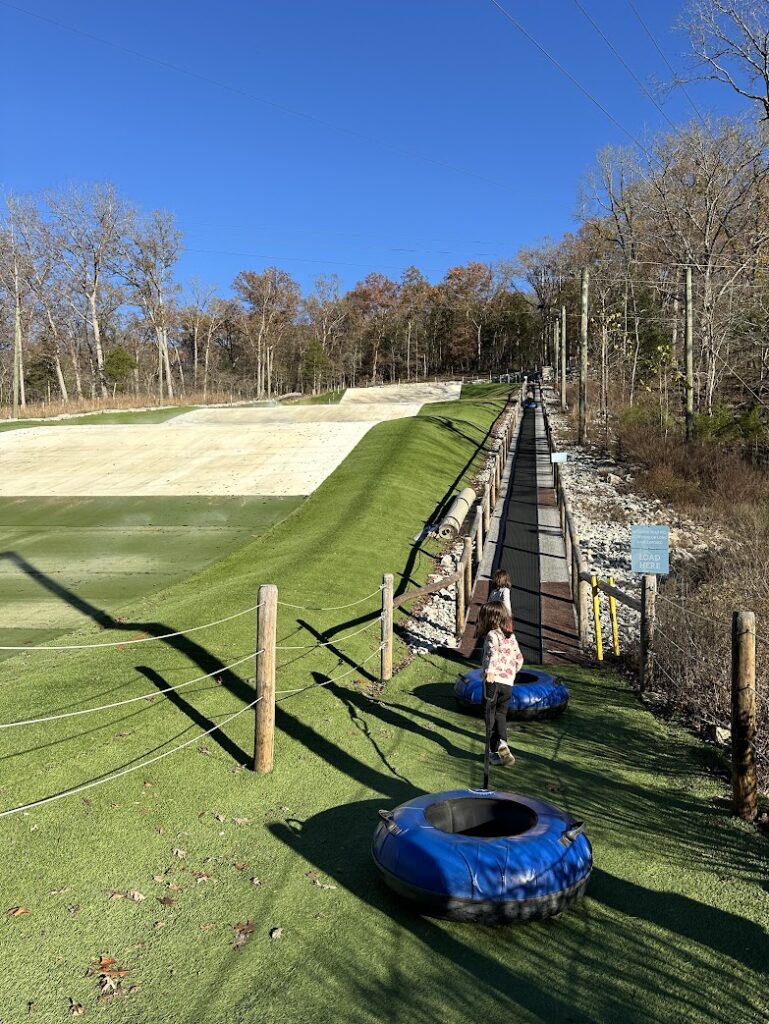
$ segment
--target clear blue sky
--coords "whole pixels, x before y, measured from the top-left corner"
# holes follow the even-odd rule
[[[112,43],[101,42],[0,4],[2,151],[0,189],[36,192],[72,181],[112,180],[136,204],[175,211],[188,246],[179,271],[227,289],[236,272],[277,263],[307,286],[321,272],[337,272],[347,287],[373,269],[395,276],[408,264],[417,264],[434,280],[456,263],[513,256],[518,247],[573,228],[579,182],[601,145],[628,141],[488,0],[153,0],[19,0],[16,5]],[[500,0],[635,136],[663,127],[665,122],[571,0]],[[625,0],[580,0],[642,81],[665,77],[668,71]],[[673,26],[681,7],[679,0],[634,0],[673,65],[680,66],[686,40]],[[690,87],[701,109],[734,113],[737,103],[716,85]],[[677,90],[663,106],[675,123],[693,116],[684,96]],[[130,54],[121,46],[223,83],[228,89]],[[280,106],[310,115],[297,117]]]

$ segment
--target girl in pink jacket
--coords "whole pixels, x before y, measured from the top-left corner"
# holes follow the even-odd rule
[[[510,766],[516,761],[507,744],[507,712],[515,677],[524,662],[513,629],[512,622],[504,603],[497,601],[491,601],[480,608],[477,631],[477,637],[483,640],[483,657],[485,710],[487,718],[487,731],[489,735],[490,764]]]

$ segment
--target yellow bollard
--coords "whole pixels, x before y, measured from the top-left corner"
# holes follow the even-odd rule
[[[620,653],[616,604],[616,600],[614,596],[609,594],[609,605],[612,635],[613,652],[615,657],[618,657]],[[614,585],[614,579],[611,575],[608,583],[613,587]]]
[[[593,605],[595,628],[596,656],[599,662],[603,662],[603,647],[600,616],[600,592],[597,585],[597,579],[595,575],[591,575],[591,581],[593,600]]]

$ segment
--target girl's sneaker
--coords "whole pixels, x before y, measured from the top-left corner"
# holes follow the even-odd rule
[[[503,762],[499,754],[495,752],[491,752],[489,755],[489,765],[499,766],[503,764]]]
[[[507,744],[502,741],[499,745],[497,755],[501,761],[498,762],[506,766],[512,766],[515,762],[515,758]]]

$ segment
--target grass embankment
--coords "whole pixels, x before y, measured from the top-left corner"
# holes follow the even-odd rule
[[[177,406],[177,407],[136,411],[120,411],[102,412],[79,416],[74,416],[57,419],[37,419],[6,421],[0,421],[0,432],[44,426],[48,427],[61,426],[85,425],[126,424],[138,423],[149,424],[161,423],[182,414],[192,411],[196,406]]]
[[[301,505],[302,497],[191,497],[94,498],[0,498],[0,606],[4,610],[0,627],[0,645],[40,644],[89,621],[89,611],[79,601],[112,613],[132,601],[155,592],[221,558],[260,535]],[[61,599],[60,588],[77,595],[77,600]],[[9,654],[0,650],[0,660]]]
[[[4,918],[3,1020],[26,1020],[29,1002],[38,1021],[64,1020],[71,997],[95,1019],[152,1024],[304,1024],[492,1020],[597,1022],[764,1021],[766,1009],[767,846],[730,820],[717,782],[703,775],[704,747],[654,721],[616,679],[569,671],[573,699],[566,717],[513,734],[519,763],[495,783],[551,798],[587,820],[597,863],[588,897],[566,916],[541,924],[498,930],[437,922],[414,916],[382,890],[368,853],[377,810],[423,792],[481,783],[481,722],[458,714],[450,695],[457,664],[434,656],[415,662],[393,680],[383,700],[370,700],[353,680],[366,678],[365,668],[339,683],[278,699],[276,773],[260,779],[237,765],[252,745],[252,714],[245,714],[216,736],[116,782],[3,821],[3,893],[8,907],[25,906],[30,914]],[[303,604],[341,604],[374,589],[386,569],[408,573],[415,554],[410,541],[444,493],[471,476],[494,409],[467,401],[426,408],[418,418],[380,424],[295,515],[249,547],[196,577],[126,611],[124,630],[179,628],[249,604],[258,581],[278,581],[283,599]],[[183,740],[252,699],[245,668],[179,693],[91,718],[6,733],[2,796],[5,807],[136,761]],[[88,654],[27,655],[3,666],[2,720],[129,696],[180,681],[247,651],[254,637],[251,617],[177,641]],[[281,609],[279,643],[297,644],[358,629],[378,607],[371,602],[335,615]],[[279,690],[348,669],[345,656],[286,650],[280,655]],[[84,972],[101,955],[115,958],[136,991],[111,1003],[96,1003],[97,980]],[[339,644],[356,664],[377,647],[374,635],[368,633]],[[114,891],[147,897],[109,899]]]
[[[462,385],[461,392],[461,399],[466,400],[504,400],[511,390],[510,386],[506,384],[492,383],[467,383]]]

